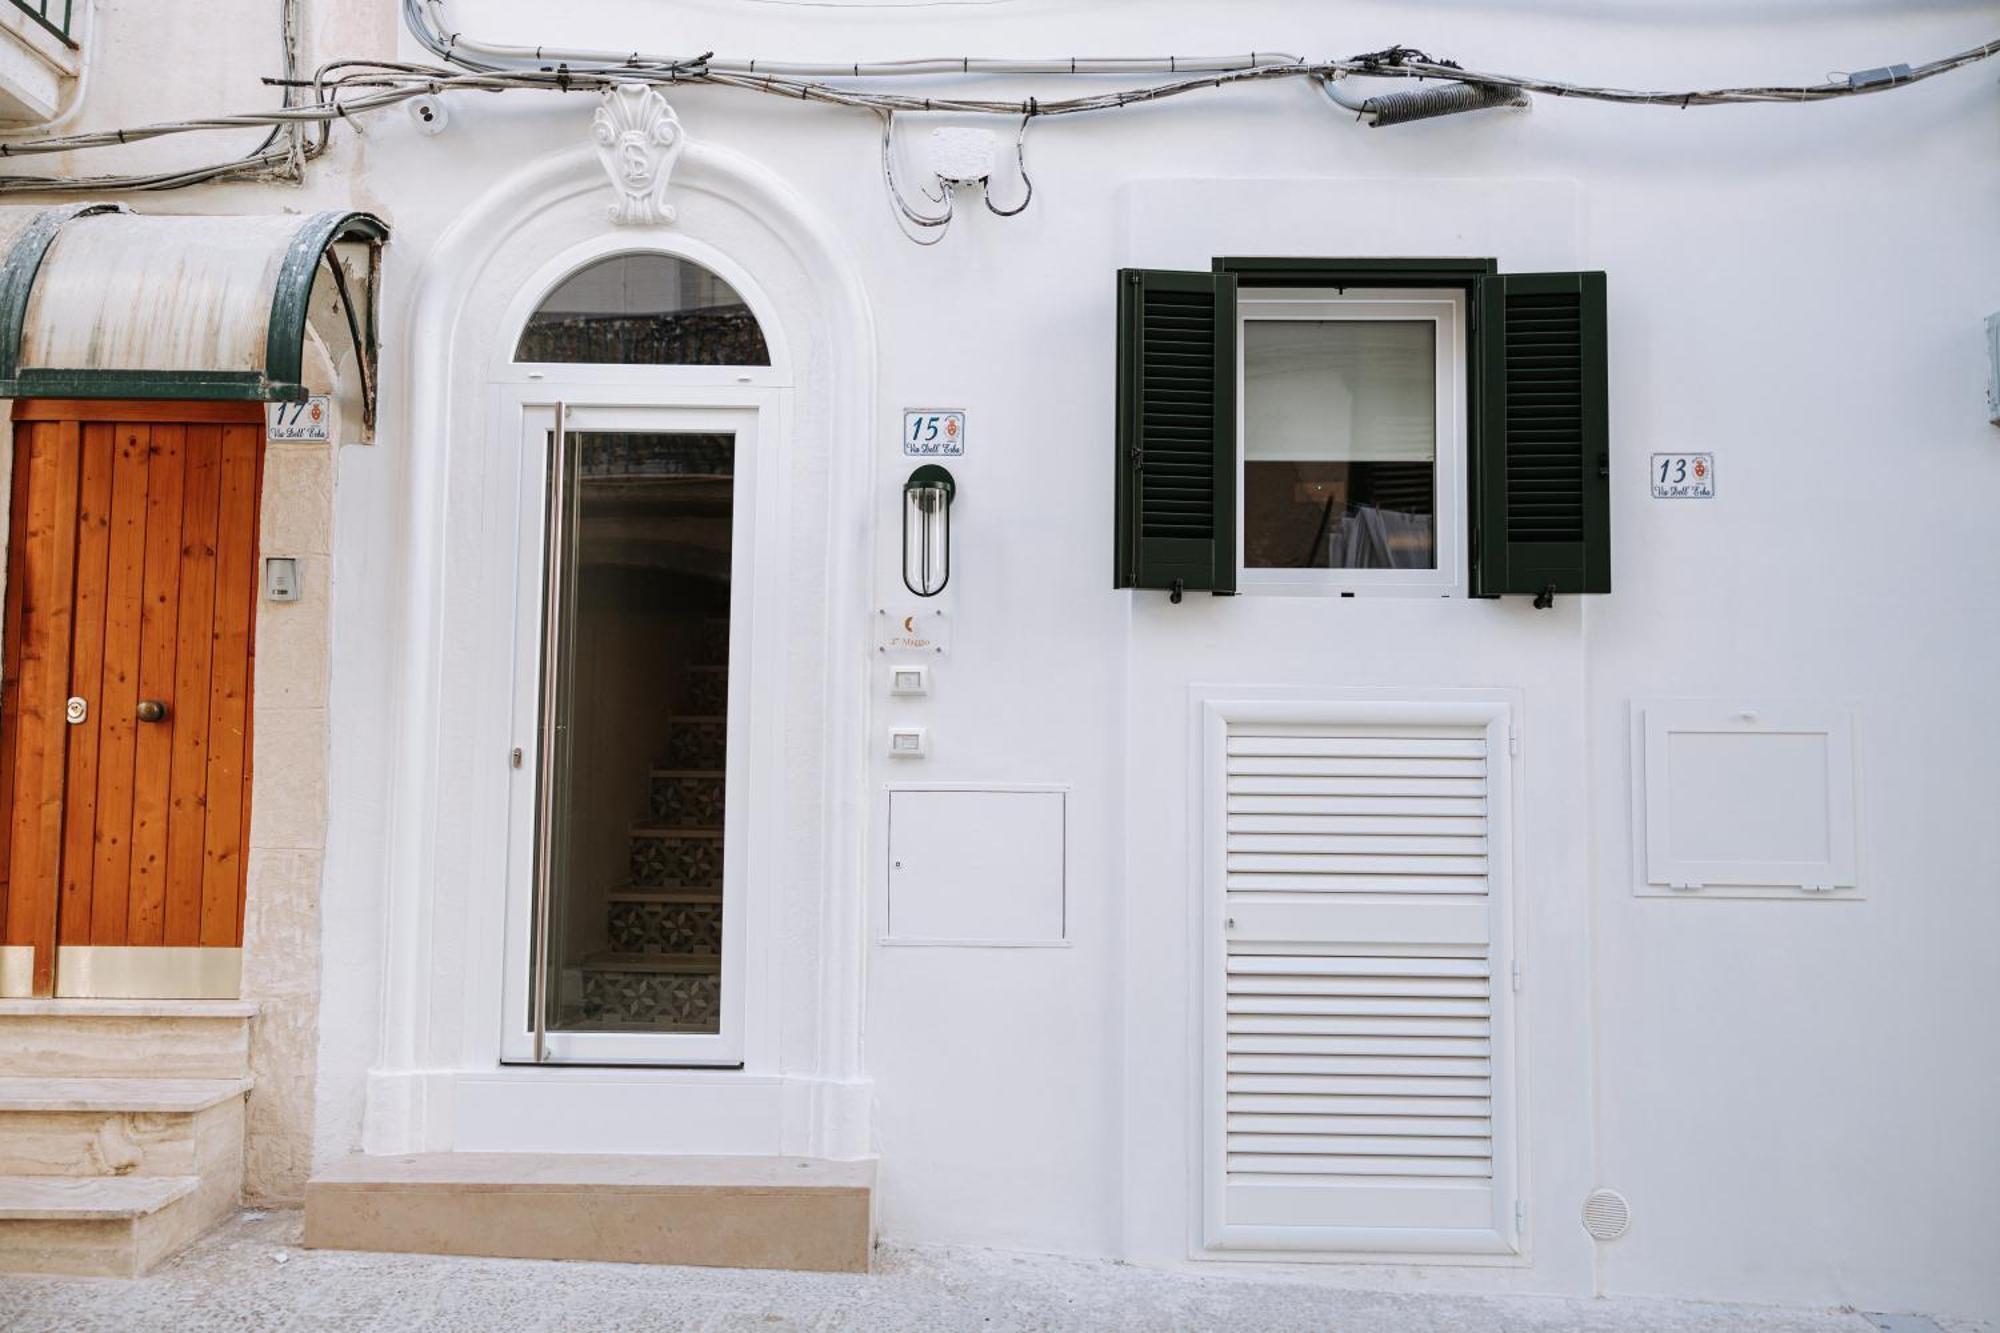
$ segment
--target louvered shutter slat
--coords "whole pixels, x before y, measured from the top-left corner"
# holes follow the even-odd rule
[[[1474,595],[1608,592],[1610,588],[1607,369],[1603,273],[1499,274],[1480,283],[1480,418],[1474,442],[1474,530],[1472,581]]]
[[[1234,592],[1236,580],[1234,378],[1235,279],[1224,274],[1126,269],[1119,274],[1117,522],[1114,586]]]
[[[1224,915],[1222,1008],[1210,1057],[1222,1066],[1218,1173],[1221,1223],[1268,1239],[1274,1228],[1498,1232],[1495,1101],[1498,1059],[1493,911],[1492,734],[1486,726],[1230,724],[1219,746]]]

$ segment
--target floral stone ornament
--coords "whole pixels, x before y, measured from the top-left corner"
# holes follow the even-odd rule
[[[672,108],[656,89],[646,84],[626,83],[604,91],[593,119],[593,135],[600,159],[620,198],[608,210],[613,223],[629,225],[654,225],[674,221],[676,211],[664,201],[671,172],[685,145],[685,134]]]

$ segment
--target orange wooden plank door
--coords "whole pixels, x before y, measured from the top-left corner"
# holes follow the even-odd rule
[[[0,695],[0,945],[32,948],[32,994],[54,993],[57,950],[144,946],[234,948],[241,943],[250,764],[258,516],[263,450],[262,412],[253,405],[191,404],[181,419],[143,420],[125,404],[17,404],[16,451]]]

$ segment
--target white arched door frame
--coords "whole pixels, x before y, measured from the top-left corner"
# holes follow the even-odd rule
[[[379,1057],[368,1078],[364,1142],[369,1151],[544,1146],[559,1130],[564,1144],[604,1127],[671,1120],[681,1139],[650,1138],[648,1151],[865,1153],[870,1089],[860,1064],[864,810],[868,539],[874,375],[872,326],[855,268],[823,224],[775,175],[729,151],[691,143],[675,174],[681,226],[614,230],[604,222],[602,175],[587,148],[526,169],[468,209],[430,252],[401,342],[412,358],[401,392],[410,448],[404,470],[406,570],[391,731],[396,749],[386,863]],[[815,738],[814,848],[794,836],[770,854],[783,857],[785,948],[795,947],[801,915],[812,924],[812,967],[771,966],[767,1020],[747,1026],[742,1071],[517,1069],[501,1065],[504,913],[491,885],[505,882],[505,849],[480,842],[481,814],[506,805],[511,776],[461,759],[490,741],[482,716],[505,713],[513,666],[493,645],[512,641],[513,581],[482,568],[516,515],[518,459],[488,456],[506,405],[549,400],[549,367],[501,367],[519,325],[551,284],[592,255],[657,250],[681,254],[738,283],[773,341],[773,365],[714,382],[713,371],[684,367],[565,367],[562,393],[605,406],[641,391],[691,407],[754,410],[794,445],[764,489],[784,507],[799,476],[822,478],[828,512],[808,526],[826,545],[784,550],[790,589],[814,594],[785,627],[800,655],[815,658],[812,715],[785,719],[793,764],[803,735]],[[782,271],[779,311],[732,255],[754,249],[760,274]],[[493,306],[494,283],[512,264],[506,311]],[[561,249],[526,239],[531,227],[567,236]],[[786,688],[804,700],[797,662],[785,663]],[[507,636],[489,636],[504,604]],[[539,243],[535,270],[520,262]],[[707,238],[731,237],[730,255]],[[802,513],[785,507],[779,530]]]

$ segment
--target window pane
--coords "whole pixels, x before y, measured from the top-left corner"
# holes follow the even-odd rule
[[[559,544],[550,553],[548,576],[560,581],[552,757],[541,776],[550,785],[550,855],[547,1025],[553,1031],[719,1032],[723,940],[725,793],[734,438],[723,434],[571,432],[555,461],[564,471]]]
[[[588,266],[560,284],[531,317],[517,347],[515,361],[538,362],[661,365],[670,364],[746,366],[770,364],[768,349],[757,320],[730,284],[702,266],[668,255],[620,255]]]
[[[1435,568],[1435,475],[1437,450],[1435,324],[1426,320],[1251,320],[1244,328],[1244,478],[1245,566],[1252,568]]]

